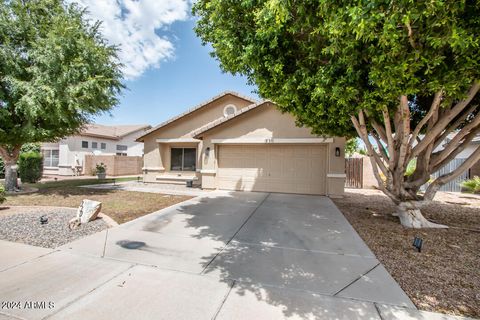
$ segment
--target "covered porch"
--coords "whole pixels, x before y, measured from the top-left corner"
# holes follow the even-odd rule
[[[174,184],[186,184],[187,181],[193,181],[194,186],[201,184],[201,178],[200,174],[201,164],[201,140],[192,138],[179,138],[175,139],[155,139],[158,146],[158,166],[154,167],[143,167],[144,178],[144,182],[150,182]]]

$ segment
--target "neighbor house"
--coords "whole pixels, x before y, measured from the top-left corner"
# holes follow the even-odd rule
[[[94,124],[89,124],[77,135],[71,136],[54,143],[42,143],[41,147],[44,158],[44,174],[73,175],[84,173],[84,164],[86,155],[107,155],[130,156],[143,156],[143,143],[136,141],[138,137],[143,135],[152,126],[146,125],[126,125],[110,126]]]
[[[273,102],[267,101],[259,101],[231,92],[225,92],[151,129],[136,140],[144,143],[144,181],[154,183],[184,183],[191,181],[205,189],[214,189],[333,195],[343,195],[345,181],[344,138],[338,137],[321,137],[311,134],[310,129],[296,126],[295,119],[292,115],[280,112]]]

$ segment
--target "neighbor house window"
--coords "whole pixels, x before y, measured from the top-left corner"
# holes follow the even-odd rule
[[[88,148],[88,141],[82,141],[82,148]]]
[[[119,156],[127,156],[127,153],[121,153],[117,152],[116,155]]]
[[[101,143],[101,149],[104,150],[106,149],[106,143]]]
[[[97,149],[98,147],[98,143],[96,142],[92,142],[92,147],[93,149]]]
[[[43,150],[43,163],[44,167],[58,167],[59,159],[59,150]]]
[[[196,148],[171,148],[171,171],[195,171],[196,167]]]
[[[117,151],[126,151],[128,148],[128,146],[124,145],[117,145],[116,148]]]

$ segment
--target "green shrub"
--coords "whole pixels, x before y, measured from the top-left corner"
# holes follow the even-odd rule
[[[4,184],[0,184],[0,204],[1,204],[6,200],[5,196],[6,192],[5,194],[5,189],[3,185]]]
[[[30,152],[21,153],[19,159],[18,166],[19,164],[19,175],[22,182],[34,183],[40,180],[42,176],[43,172],[43,158],[41,154],[37,152],[32,151]]]
[[[38,143],[27,143],[23,145],[22,145],[20,153],[34,152],[41,153],[41,145]]]
[[[102,174],[106,172],[106,170],[107,166],[103,163],[99,163],[101,164],[97,164],[95,168],[95,174]]]
[[[472,179],[467,180],[461,183],[461,185],[467,192],[476,193],[480,193],[480,177],[478,176],[474,176],[474,178]]]

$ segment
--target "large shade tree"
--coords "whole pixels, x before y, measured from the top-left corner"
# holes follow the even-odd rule
[[[199,19],[195,30],[203,41],[213,46],[212,55],[219,60],[224,71],[245,75],[256,85],[261,96],[275,101],[282,110],[294,114],[300,124],[311,127],[314,133],[322,135],[359,136],[366,145],[380,189],[395,203],[402,224],[409,227],[442,227],[426,220],[421,213],[421,207],[432,200],[439,188],[456,177],[480,159],[480,148],[476,150],[462,165],[452,172],[442,175],[430,183],[424,194],[420,192],[420,187],[429,181],[431,174],[449,162],[464,149],[480,130],[479,102],[480,74],[480,0],[456,1],[367,0],[363,1],[296,0],[199,0],[194,6],[193,12]],[[407,166],[415,158],[416,167],[412,174],[406,175]]]
[[[107,111],[118,102],[117,95],[122,88],[121,77],[121,69],[116,56],[116,48],[108,45],[99,32],[100,24],[89,21],[84,16],[85,12],[75,5],[66,5],[60,0],[10,0],[0,2],[0,156],[4,159],[7,191],[15,188],[17,181],[16,164],[21,147],[24,143],[52,141],[75,133],[96,114]]]

